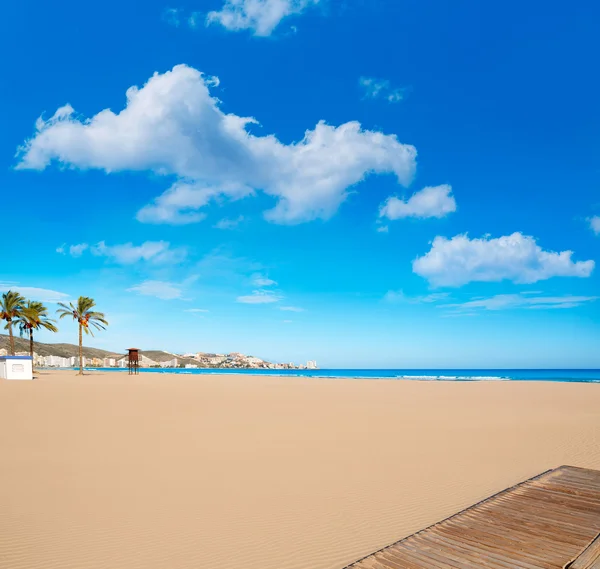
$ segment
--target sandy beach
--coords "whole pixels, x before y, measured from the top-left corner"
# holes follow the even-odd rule
[[[539,382],[445,382],[332,380],[254,376],[212,376],[100,373],[78,377],[72,372],[43,372],[35,382],[0,382],[0,568],[17,569],[338,569],[359,557],[441,519],[497,491],[547,469],[564,464],[600,469],[600,385]]]

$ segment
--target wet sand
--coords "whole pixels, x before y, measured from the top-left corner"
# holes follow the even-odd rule
[[[72,372],[43,372],[35,382],[0,382],[0,568],[18,569],[338,569],[357,558],[443,518],[495,492],[549,468],[564,464],[600,469],[600,385],[539,382],[445,382],[333,380],[255,376],[210,376],[143,374],[134,378],[118,373],[98,373],[80,378]]]

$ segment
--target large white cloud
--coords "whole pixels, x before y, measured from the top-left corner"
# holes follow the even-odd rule
[[[117,114],[107,108],[89,119],[77,116],[70,104],[62,107],[48,120],[38,119],[36,134],[21,147],[18,168],[44,169],[54,161],[75,168],[96,168],[111,172],[127,170],[149,171],[178,178],[171,188],[138,213],[140,221],[159,223],[188,223],[198,221],[204,216],[199,210],[218,195],[238,200],[259,190],[277,199],[275,207],[264,214],[272,222],[292,224],[332,216],[347,196],[350,187],[360,182],[369,174],[395,173],[399,183],[409,185],[415,172],[416,151],[413,146],[400,143],[396,136],[363,129],[358,122],[349,122],[336,127],[320,122],[299,141],[285,145],[273,135],[255,136],[246,128],[256,120],[224,113],[209,90],[217,81],[186,65],[179,65],[164,74],[155,73],[142,88],[132,87],[127,90],[127,106]]]
[[[231,31],[252,30],[255,36],[269,36],[284,18],[295,14],[299,14],[310,6],[318,4],[320,0],[226,0],[221,10],[209,12],[206,20],[207,24],[217,23]]]
[[[429,280],[433,286],[460,286],[473,281],[495,281],[510,280],[516,283],[532,283],[558,276],[567,277],[589,277],[594,269],[594,260],[573,262],[571,251],[555,252],[543,250],[532,237],[516,232],[511,235],[498,238],[485,237],[478,239],[471,239],[466,235],[459,235],[449,239],[439,236],[434,239],[430,251],[413,262],[413,272]]]
[[[431,217],[440,218],[456,211],[456,202],[452,192],[451,186],[445,184],[440,186],[430,187],[426,187],[415,193],[406,201],[394,196],[387,199],[380,209],[380,217],[384,217],[392,220],[409,217],[424,218],[429,218]]]

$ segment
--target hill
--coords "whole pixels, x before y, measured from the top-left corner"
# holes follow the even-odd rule
[[[34,352],[41,356],[48,356],[52,355],[67,358],[79,355],[79,349],[77,345],[64,343],[43,343],[34,341]],[[177,358],[179,364],[195,364],[199,363],[190,358],[185,358],[160,350],[140,350],[140,353],[158,363],[172,360],[173,358]],[[125,349],[122,353],[117,353],[97,348],[87,347],[83,346],[83,355],[87,358],[119,358],[125,356]],[[15,352],[29,352],[29,340],[15,336]],[[0,334],[0,349],[9,350],[9,339],[8,335]]]
[[[62,357],[71,357],[79,355],[78,346],[73,344],[59,343],[56,344],[44,343],[34,341],[34,352],[41,356],[47,356],[52,355]],[[99,358],[114,357],[114,352],[83,346],[83,355],[87,358]],[[20,338],[17,334],[15,337],[15,352],[29,352],[29,339]],[[9,339],[8,335],[0,334],[0,349],[9,349]]]

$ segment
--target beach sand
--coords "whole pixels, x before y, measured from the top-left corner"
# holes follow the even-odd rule
[[[254,376],[213,376],[101,373],[79,377],[70,372],[43,372],[35,382],[0,382],[0,568],[7,569],[335,569],[443,518],[495,492],[562,463],[600,469],[600,385],[539,382],[444,382],[332,380]]]

